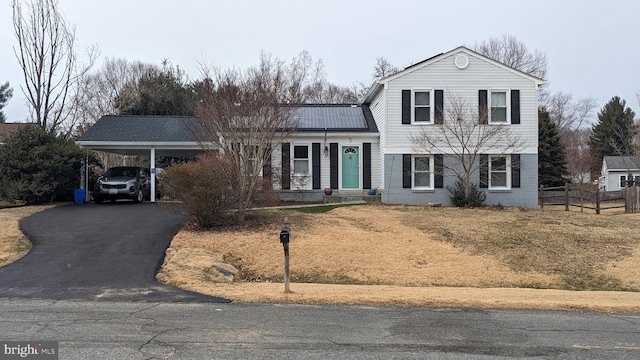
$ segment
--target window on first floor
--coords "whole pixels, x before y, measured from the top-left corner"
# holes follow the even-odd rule
[[[490,155],[489,160],[489,188],[506,188],[510,187],[510,157],[503,155]]]
[[[480,188],[499,189],[521,188],[521,154],[499,155],[494,155],[480,154]]]
[[[413,156],[412,163],[412,179],[413,181],[412,188],[419,189],[429,189],[433,188],[433,179],[434,173],[433,168],[434,164],[432,156],[421,156],[417,155]]]
[[[406,189],[425,190],[429,190],[443,188],[444,171],[443,166],[443,154],[402,154],[402,187]]]
[[[293,166],[293,170],[294,174],[310,174],[309,165],[309,147],[306,145],[296,145],[294,147]]]
[[[629,176],[621,175],[620,178],[620,187],[623,188],[629,186],[640,186],[640,176]]]

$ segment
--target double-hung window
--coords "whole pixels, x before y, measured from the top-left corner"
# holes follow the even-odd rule
[[[251,150],[249,151],[248,158],[249,174],[254,174],[255,165],[257,164],[257,158],[256,160],[257,154],[257,150],[258,150],[257,146],[250,146]],[[260,168],[257,175],[262,177],[262,168]]]
[[[432,100],[433,91],[429,90],[413,90],[413,123],[430,123],[432,120],[433,98]]]
[[[489,169],[489,188],[505,189],[510,187],[510,182],[511,166],[510,157],[503,155],[490,155],[489,158],[488,171]]]
[[[507,105],[509,100],[508,91],[504,90],[491,90],[489,100],[490,104],[490,123],[501,124],[508,124],[508,107]]]
[[[309,167],[309,147],[305,145],[303,146],[294,146],[293,167],[295,175],[306,175],[310,174]]]
[[[412,188],[417,189],[433,189],[434,179],[434,163],[433,156],[414,155],[412,159]]]

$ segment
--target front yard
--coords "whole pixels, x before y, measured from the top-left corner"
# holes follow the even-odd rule
[[[277,238],[285,216],[291,221],[291,283],[310,283],[422,288],[431,287],[504,288],[522,288],[605,291],[640,291],[640,215],[592,215],[573,212],[525,210],[514,208],[487,208],[481,209],[429,208],[402,206],[363,205],[336,208],[325,213],[310,214],[291,210],[268,210],[251,215],[252,226],[208,232],[193,231],[185,228],[174,238],[158,277],[162,282],[195,291],[226,296],[222,291],[246,300],[250,290],[239,291],[244,285],[255,284],[254,289],[263,288],[272,293],[274,288],[271,284],[281,284],[283,280],[283,249]]]

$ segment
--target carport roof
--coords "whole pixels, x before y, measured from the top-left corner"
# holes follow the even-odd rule
[[[189,130],[189,127],[197,124],[195,117],[166,116],[146,116],[132,115],[122,116],[108,115],[101,118],[84,134],[76,141],[79,145],[96,150],[133,155],[148,155],[151,148],[155,148],[157,156],[194,156],[201,150]]]

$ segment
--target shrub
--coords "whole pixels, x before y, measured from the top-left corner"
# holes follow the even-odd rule
[[[450,199],[453,205],[457,207],[478,207],[482,205],[486,199],[486,195],[483,191],[479,190],[476,184],[470,184],[469,188],[468,197],[465,193],[465,187],[462,181],[458,180],[454,187],[447,186],[447,190],[451,193]]]
[[[23,127],[7,138],[4,145],[0,147],[0,197],[9,201],[23,201],[29,204],[44,203],[56,201],[67,201],[73,199],[73,189],[78,187],[80,182],[80,171],[85,154],[85,150],[81,149],[73,140],[64,139],[35,125]],[[95,157],[91,156],[89,161],[96,163]]]
[[[169,196],[179,201],[177,206],[185,212],[198,228],[208,229],[221,224],[226,212],[235,201],[232,197],[231,192],[223,181],[221,174],[222,169],[218,168],[212,160],[210,155],[206,155],[193,162],[172,165],[166,168],[160,175],[164,196]]]

